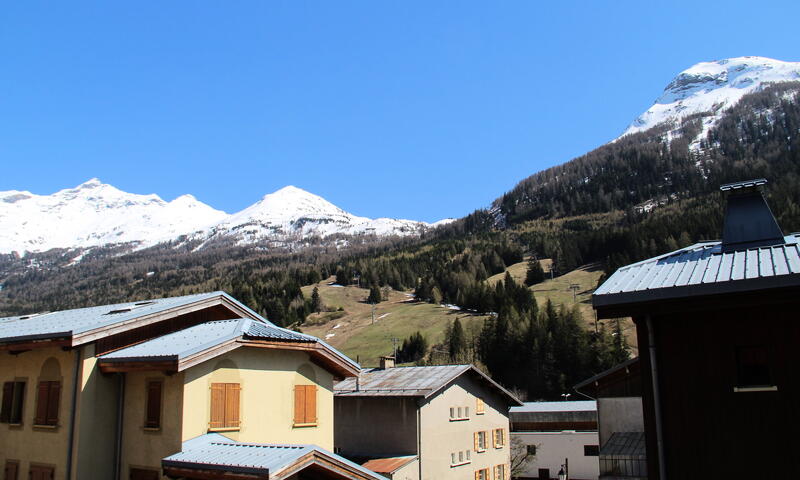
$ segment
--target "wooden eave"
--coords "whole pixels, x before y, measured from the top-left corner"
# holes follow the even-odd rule
[[[66,337],[60,338],[52,338],[46,339],[15,342],[0,344],[0,351],[7,351],[10,353],[19,353],[39,348],[56,347],[71,347],[72,343],[70,339]]]
[[[240,473],[222,470],[169,466],[163,465],[163,471],[164,475],[170,478],[177,479],[218,480],[267,480],[271,477],[268,472],[264,473]]]
[[[162,371],[170,373],[174,373],[178,372],[178,360],[144,360],[116,361],[112,362],[107,360],[103,361],[98,362],[99,369],[104,373],[132,372],[153,371]]]
[[[245,338],[239,342],[245,346],[257,348],[262,348],[284,350],[293,350],[306,352],[310,355],[312,362],[340,377],[351,377],[356,376],[359,372],[359,368],[346,361],[319,342],[313,341],[290,341],[265,339]]]
[[[337,480],[373,480],[374,478],[368,477],[362,472],[353,468],[345,463],[315,450],[299,458],[295,463],[284,469],[275,473],[272,477],[276,480],[282,480],[307,469],[318,470],[322,470],[327,475],[333,474]],[[381,477],[377,473],[374,477]]]
[[[73,335],[72,340],[72,346],[80,345],[93,342],[97,339],[122,333],[132,329],[152,324],[157,322],[220,305],[232,310],[232,317],[249,318],[260,322],[261,320],[251,312],[221,294],[220,296],[205,299],[164,310],[110,325]]]

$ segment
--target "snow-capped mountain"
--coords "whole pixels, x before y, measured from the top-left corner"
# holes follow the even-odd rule
[[[351,215],[322,198],[290,185],[267,195],[253,205],[231,215],[202,203],[190,195],[183,195],[168,203],[156,195],[142,195],[127,193],[93,178],[75,188],[62,190],[51,195],[39,195],[17,190],[0,192],[0,253],[42,252],[54,248],[86,248],[124,244],[133,249],[140,249],[183,236],[202,241],[232,241],[239,245],[265,241],[291,242],[312,236],[325,237],[334,234],[416,235],[428,228],[447,222],[430,223],[382,218],[372,219]]]
[[[202,234],[208,238],[232,237],[239,244],[246,244],[266,240],[286,240],[311,236],[323,237],[335,234],[357,235],[361,234],[390,235],[410,235],[419,234],[431,225],[424,222],[384,218],[372,219],[353,215],[332,204],[323,198],[293,186],[287,186],[273,193],[265,195],[261,200],[239,212],[232,215]]]
[[[763,57],[748,56],[699,63],[677,75],[667,86],[662,94],[649,109],[635,119],[621,136],[646,130],[664,122],[677,120],[696,113],[710,112],[714,114],[704,119],[704,127],[707,128],[714,123],[725,109],[734,105],[745,95],[763,88],[766,84],[790,81],[800,81],[800,62],[786,62]]]
[[[50,195],[38,195],[25,191],[10,191],[0,192],[0,253],[45,251],[54,248],[72,248],[134,243],[141,249],[183,234],[206,228],[227,217],[226,213],[212,208],[189,195],[183,195],[170,202],[166,202],[156,195],[139,195],[124,192],[95,178],[74,188],[62,190]]]

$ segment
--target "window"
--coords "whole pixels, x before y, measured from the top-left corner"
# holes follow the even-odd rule
[[[454,421],[469,420],[469,407],[463,407],[450,407],[450,421]]]
[[[316,385],[295,385],[294,390],[295,409],[294,416],[294,426],[315,426],[317,423],[317,412],[316,403],[317,389]]]
[[[505,445],[506,441],[505,434],[505,429],[499,428],[493,430],[493,444],[494,448],[501,448]]]
[[[239,411],[240,407],[240,384],[236,383],[211,383],[211,416],[209,426],[212,429],[238,429],[240,425]]]
[[[483,415],[485,412],[485,404],[483,399],[481,398],[476,398],[476,415]]]
[[[18,425],[22,423],[22,412],[24,401],[25,381],[12,381],[3,383],[2,402],[2,406],[0,409],[0,423],[8,423]]]
[[[599,446],[597,445],[584,445],[584,456],[599,456]]]
[[[29,469],[29,480],[53,480],[54,476],[54,467],[45,466],[31,465]]]
[[[505,464],[501,464],[494,467],[494,480],[506,480],[506,466]]]
[[[467,464],[471,462],[470,453],[469,449],[464,451],[460,451],[451,453],[451,467]]]
[[[451,420],[456,418],[456,416],[455,411],[456,411],[455,407],[450,407],[450,418]]]
[[[34,421],[34,424],[40,426],[56,426],[58,423],[61,381],[40,381],[38,385],[36,409]]]
[[[4,479],[7,480],[18,480],[19,462],[15,461],[7,460],[5,464]]]
[[[465,407],[464,408],[464,418],[468,418],[469,416],[469,407],[467,406]]]
[[[526,447],[528,456],[529,455],[536,455],[537,450],[537,446],[535,445],[527,445]]]
[[[737,378],[739,387],[763,387],[772,386],[772,383],[769,366],[769,352],[765,346],[744,346],[736,348]]]
[[[489,471],[490,470],[486,469],[475,470],[475,474],[474,476],[475,480],[490,480],[489,477]]]
[[[146,401],[146,415],[144,427],[150,429],[157,429],[161,427],[161,422],[162,387],[163,383],[160,381],[148,381],[146,385],[147,392]]]
[[[462,407],[458,407],[457,410],[458,414],[458,418],[464,418],[462,414],[463,412]]]
[[[474,448],[476,452],[481,452],[486,450],[487,439],[487,432],[485,431],[474,432]]]

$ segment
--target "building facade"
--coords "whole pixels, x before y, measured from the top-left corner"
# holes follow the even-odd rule
[[[508,407],[521,404],[515,397],[472,366],[462,365],[420,367],[395,367],[385,364],[385,368],[362,370],[357,377],[346,379],[335,386],[335,448],[344,456],[361,463],[380,459],[415,456],[414,468],[406,467],[400,476],[389,476],[410,480],[469,479],[484,480],[502,480],[510,478],[510,447]]]
[[[794,455],[795,443],[780,433],[800,428],[800,371],[796,367],[800,361],[800,325],[796,319],[800,301],[800,234],[783,235],[759,189],[766,181],[758,180],[721,186],[727,200],[722,241],[703,242],[619,269],[594,294],[593,303],[600,318],[631,316],[636,324],[641,364],[643,409],[649,479],[703,478],[723,479],[765,475],[783,478],[800,478],[800,464]]]
[[[3,385],[0,413],[0,457],[7,479],[115,479],[204,478],[208,470],[215,471],[219,478],[236,478],[234,468],[212,453],[246,444],[268,449],[274,444],[305,446],[306,450],[297,448],[291,451],[317,459],[309,463],[322,470],[343,469],[351,472],[353,478],[376,478],[374,474],[329,452],[333,447],[333,386],[337,380],[356,374],[359,365],[317,339],[276,327],[221,291],[212,293],[0,319],[0,381]],[[287,478],[298,474],[291,463],[273,464],[268,478]],[[267,468],[255,462],[248,470],[256,475]],[[164,465],[165,458],[183,453],[185,458]],[[341,478],[332,474],[318,478]]]
[[[510,411],[512,445],[515,450],[513,456],[529,456],[520,469],[517,478],[524,479],[544,479],[557,478],[557,474],[563,467],[572,480],[596,480],[598,476],[598,455],[599,449],[598,438],[597,405],[595,401],[562,401],[560,402],[527,402],[522,406],[512,407]]]

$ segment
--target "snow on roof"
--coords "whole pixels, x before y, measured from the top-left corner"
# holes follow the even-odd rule
[[[526,402],[521,406],[511,407],[510,412],[515,413],[542,412],[562,412],[585,411],[597,411],[597,406],[596,401],[555,401],[551,402]]]

